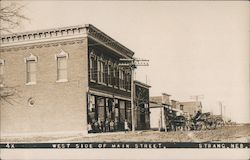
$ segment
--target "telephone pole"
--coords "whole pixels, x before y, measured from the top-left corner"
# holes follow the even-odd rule
[[[135,115],[134,98],[134,70],[139,66],[149,66],[148,61],[149,63],[149,60],[133,58],[131,59],[120,59],[120,61],[119,66],[125,68],[127,68],[131,70],[131,109],[132,113],[131,111],[132,119],[132,130],[134,133],[135,129]]]
[[[223,112],[223,105],[221,101],[219,101],[220,111],[221,118],[223,119],[223,115],[224,117]]]

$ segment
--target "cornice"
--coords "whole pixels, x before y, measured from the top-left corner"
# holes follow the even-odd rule
[[[51,41],[56,41],[70,39],[75,38],[86,37],[86,28],[84,27],[82,27],[78,26],[80,27],[64,28],[60,28],[52,30],[46,30],[34,32],[28,32],[15,34],[2,36],[0,42],[0,46],[1,48],[8,47],[23,45],[30,44],[46,42]]]
[[[126,55],[126,56],[131,58],[134,54],[134,52],[130,50],[101,31],[92,25],[88,24],[86,25],[73,26],[69,27],[59,28],[44,30],[35,31],[19,33],[6,35],[2,35],[0,39],[0,47],[5,50],[8,49],[17,48],[17,46],[22,47],[29,45],[34,45],[36,42],[39,46],[40,43],[45,43],[53,41],[62,41],[68,39],[86,37],[92,37],[103,43],[106,46],[115,50],[122,54]]]
[[[137,85],[138,85],[145,88],[149,89],[151,86],[142,82],[135,80],[134,79],[134,84]]]
[[[134,54],[134,52],[124,46],[109,36],[98,29],[92,25],[86,25],[87,29],[87,34],[93,38],[97,39],[105,44],[110,47],[116,50],[121,53],[125,54],[129,57],[132,57]]]
[[[79,37],[81,38],[75,38],[60,40],[54,41],[56,40],[50,41],[40,42],[36,42],[25,44],[21,44],[13,46],[10,46],[0,47],[0,52],[5,52],[14,51],[30,49],[46,47],[50,47],[53,46],[53,47],[57,46],[70,45],[83,43],[84,39],[84,37]]]

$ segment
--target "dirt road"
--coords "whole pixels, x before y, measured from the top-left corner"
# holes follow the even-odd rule
[[[246,125],[225,126],[221,128],[214,130],[192,131],[161,132],[148,130],[149,131],[138,131],[134,133],[130,132],[125,133],[123,132],[110,133],[90,134],[86,136],[80,135],[69,136],[53,137],[35,137],[17,138],[11,137],[13,138],[1,138],[1,142],[59,142],[144,142],[142,141],[149,142],[209,142],[207,141],[214,142],[250,142],[250,124],[244,124]]]

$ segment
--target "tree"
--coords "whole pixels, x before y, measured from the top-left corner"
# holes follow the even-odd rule
[[[8,33],[12,33],[12,30],[15,29],[20,26],[22,21],[24,20],[28,20],[28,18],[24,16],[22,12],[24,7],[24,6],[19,4],[15,2],[6,2],[1,1],[0,4],[0,30],[1,34]],[[4,78],[2,74],[0,74],[0,101],[1,103],[4,101],[9,103],[10,104],[15,101],[14,97],[17,96],[18,96],[17,89],[16,91],[15,87],[10,87],[4,84]],[[1,57],[1,52],[0,54],[0,59]]]
[[[0,102],[3,103],[1,102],[6,102],[13,105],[14,100],[15,102],[14,96],[17,96],[18,94],[17,89],[16,91],[15,87],[9,87],[3,84],[5,83],[1,82],[0,81]],[[3,79],[2,78],[0,75],[0,79]],[[0,80],[1,81],[3,80],[1,80]]]
[[[15,2],[8,2],[4,1],[6,2],[1,2],[0,11],[0,25],[1,23],[0,29],[1,33],[12,33],[12,30],[18,28],[16,27],[20,27],[24,19],[25,20],[30,20],[25,16],[24,16],[22,12],[23,12],[24,6],[19,4]]]

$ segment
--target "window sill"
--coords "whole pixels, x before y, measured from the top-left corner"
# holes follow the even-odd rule
[[[35,85],[37,83],[35,82],[29,82],[24,85]]]
[[[103,82],[98,82],[98,84],[105,85],[107,85]]]
[[[62,79],[55,81],[58,83],[64,82],[68,82],[68,80],[66,79]]]
[[[125,91],[127,90],[123,88],[122,88],[119,89]]]
[[[91,82],[95,83],[96,81],[91,79],[90,82]]]

